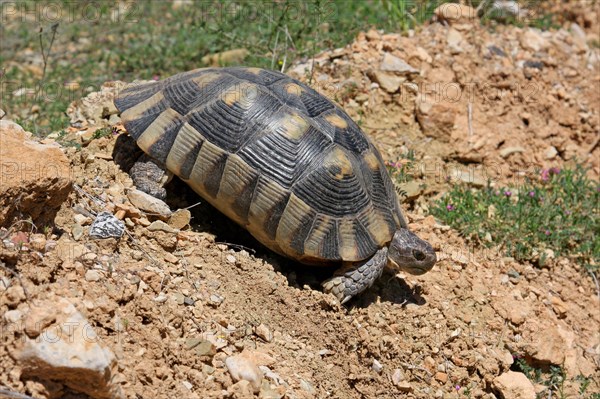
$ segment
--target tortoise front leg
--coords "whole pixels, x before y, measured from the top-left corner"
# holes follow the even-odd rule
[[[327,280],[322,284],[324,292],[333,294],[343,304],[356,295],[370,287],[381,275],[388,261],[387,256],[388,248],[384,247],[376,252],[372,257],[361,262],[351,263],[340,268],[336,271],[333,277]]]

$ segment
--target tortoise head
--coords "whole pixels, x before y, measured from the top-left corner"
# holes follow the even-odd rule
[[[436,262],[436,254],[432,247],[428,242],[423,240],[406,228],[399,228],[395,233],[389,246],[388,253],[388,260],[398,269],[414,275],[420,275],[426,273],[433,267]]]

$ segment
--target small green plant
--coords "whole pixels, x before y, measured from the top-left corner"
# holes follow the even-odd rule
[[[97,139],[104,137],[110,136],[112,131],[110,128],[103,128],[99,129],[94,132],[92,137],[94,140]]]
[[[600,235],[594,232],[600,231],[600,218],[598,205],[600,201],[600,183],[589,178],[581,164],[574,168],[560,170],[556,168],[542,170],[537,178],[532,178],[515,187],[494,188],[490,186],[480,190],[472,189],[462,185],[457,185],[434,205],[432,213],[467,237],[484,246],[500,245],[508,255],[520,260],[534,261],[543,266],[547,256],[551,255],[571,257],[590,271],[595,272],[600,266]]]
[[[515,361],[510,369],[521,372],[531,381],[536,384],[545,385],[547,389],[537,394],[535,399],[542,399],[548,397],[556,397],[560,399],[567,399],[564,390],[564,384],[566,380],[566,373],[562,367],[554,366],[550,366],[545,372],[540,368],[536,368],[529,365],[523,357],[513,355]]]
[[[445,3],[454,2],[450,0],[381,0],[381,5],[388,13],[391,22],[394,27],[402,32],[405,32],[422,24],[431,18],[436,7]]]
[[[394,162],[390,161],[385,162],[386,167],[390,175],[395,182],[401,184],[406,183],[412,180],[414,172],[414,162],[415,158],[413,150],[410,150],[403,154],[400,160]]]
[[[579,392],[580,395],[583,395],[586,391],[591,381],[591,379],[586,377],[582,375],[579,375],[574,379],[580,383]]]
[[[385,164],[388,172],[393,182],[400,197],[405,197],[407,193],[400,188],[403,185],[414,179],[414,151],[410,150],[405,154],[403,155],[399,161],[386,161]]]

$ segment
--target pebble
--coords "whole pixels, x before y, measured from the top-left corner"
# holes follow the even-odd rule
[[[262,339],[267,342],[271,342],[273,338],[273,336],[271,332],[267,326],[261,323],[259,326],[257,326],[255,331],[256,335]]]
[[[382,62],[380,66],[380,70],[389,72],[393,72],[399,74],[417,74],[420,72],[400,58],[393,55],[389,53],[385,53]]]
[[[510,146],[512,147],[507,147],[502,149],[499,153],[502,158],[506,158],[511,155],[515,153],[520,153],[525,152],[524,148],[520,146]]]
[[[217,294],[211,294],[209,300],[212,305],[219,306],[224,300],[225,299],[221,296]]]
[[[169,252],[167,252],[164,256],[164,260],[167,262],[174,264],[176,264],[179,262],[179,258],[173,254]]]
[[[445,384],[448,380],[448,376],[446,373],[442,372],[436,372],[435,376],[434,376],[436,380],[443,384]]]
[[[102,278],[102,274],[97,270],[91,269],[85,273],[85,280],[89,282],[94,282],[98,281]]]
[[[21,311],[16,309],[14,310],[9,310],[4,313],[4,319],[9,323],[16,323],[21,320],[21,319],[23,315]]]
[[[394,369],[393,373],[392,374],[392,381],[394,385],[399,386],[397,385],[405,379],[404,375],[401,369]]]
[[[254,361],[249,356],[239,355],[231,356],[225,359],[225,364],[232,378],[236,381],[244,380],[249,382],[256,393],[259,390],[263,376],[262,372]]]
[[[165,202],[146,193],[136,189],[132,189],[127,191],[127,196],[131,203],[139,209],[143,211],[155,214],[162,216],[170,216],[172,212],[169,207]]]
[[[170,217],[168,221],[168,225],[175,229],[179,230],[184,228],[190,223],[191,219],[191,212],[187,209],[179,209],[173,213]]]
[[[30,247],[34,250],[41,252],[45,252],[46,250],[46,246],[47,242],[46,237],[42,234],[34,234],[30,236],[29,243]]]
[[[162,221],[158,220],[157,220],[153,222],[147,227],[148,231],[163,231],[169,233],[174,233],[178,232],[166,223]]]
[[[523,48],[530,51],[537,52],[547,48],[548,46],[547,40],[543,38],[539,30],[535,29],[529,28],[521,35],[520,39],[520,43]]]
[[[84,233],[82,226],[78,225],[80,224],[76,224],[72,226],[71,231],[72,235],[74,240],[79,241],[82,237]]]
[[[125,224],[121,220],[117,219],[114,215],[109,212],[102,212],[97,215],[90,228],[89,233],[90,237],[104,239],[113,237],[120,238],[123,234],[125,230]]]
[[[549,146],[545,151],[544,153],[544,157],[549,160],[554,159],[558,154],[558,153],[557,149],[553,146]]]
[[[392,94],[398,91],[402,83],[405,82],[406,78],[382,71],[370,71],[368,74],[371,79],[379,85],[376,87],[380,87],[387,92]]]
[[[397,387],[400,391],[405,392],[412,392],[413,389],[409,381],[401,381],[395,385],[397,386]]]
[[[377,373],[381,373],[382,369],[383,371],[383,366],[377,359],[373,359],[372,367],[371,367],[373,371],[374,371]]]
[[[230,254],[229,253],[226,257],[227,262],[233,264],[237,263],[236,262],[236,260],[235,256],[234,256]]]

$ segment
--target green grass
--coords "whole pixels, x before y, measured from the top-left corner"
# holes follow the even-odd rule
[[[564,256],[575,259],[578,263],[592,271],[597,271],[600,266],[600,217],[599,213],[600,195],[600,182],[588,179],[584,167],[578,166],[572,169],[559,170],[554,168],[542,171],[541,176],[530,179],[515,187],[494,188],[489,186],[480,190],[471,189],[462,185],[457,185],[433,206],[432,213],[467,237],[485,246],[500,245],[508,255],[520,260],[531,261],[543,265],[545,261],[544,254],[551,249],[556,256]]]
[[[192,5],[174,9],[168,1],[127,1],[121,10],[111,1],[41,1],[23,0],[9,4],[17,4],[15,19],[4,21],[0,27],[0,64],[2,68],[0,75],[0,106],[27,129],[41,136],[68,127],[68,120],[65,111],[70,102],[97,90],[103,82],[112,80],[159,79],[183,71],[206,66],[202,60],[204,56],[238,48],[248,49],[248,56],[234,63],[283,70],[297,59],[309,59],[320,51],[345,46],[360,32],[374,27],[389,32],[404,32],[430,20],[435,7],[449,0],[312,0],[301,2],[295,0],[267,1],[243,0],[195,1]],[[12,93],[21,88],[33,89],[34,94],[16,96]],[[69,91],[64,85],[70,82],[78,82],[78,88]],[[46,61],[44,74],[40,64],[44,57]],[[474,7],[482,0],[473,0]],[[51,11],[60,13],[57,18]]]
[[[193,5],[175,9],[167,1],[141,1],[127,2],[127,7],[111,18],[117,9],[113,2],[82,1],[74,8],[73,1],[47,2],[21,1],[19,5],[29,10],[39,10],[33,22],[22,18],[1,26],[0,62],[3,66],[1,107],[28,129],[41,136],[69,126],[65,110],[70,102],[98,89],[103,82],[111,80],[158,79],[183,71],[206,66],[202,60],[204,56],[242,47],[248,50],[248,56],[236,64],[277,69],[289,66],[294,60],[311,57],[322,50],[343,46],[351,41],[359,31],[375,26],[393,30],[392,22],[379,1],[312,0],[307,2],[226,0],[222,1],[196,1]],[[32,88],[36,94],[21,96],[12,95],[19,88]],[[61,18],[40,18],[51,9],[61,10]],[[79,87],[71,92],[64,87],[66,82],[77,82]],[[46,73],[42,76],[40,65],[46,54]],[[54,42],[51,26],[58,23]],[[90,16],[83,16],[86,5]],[[37,105],[38,112],[30,112]]]

